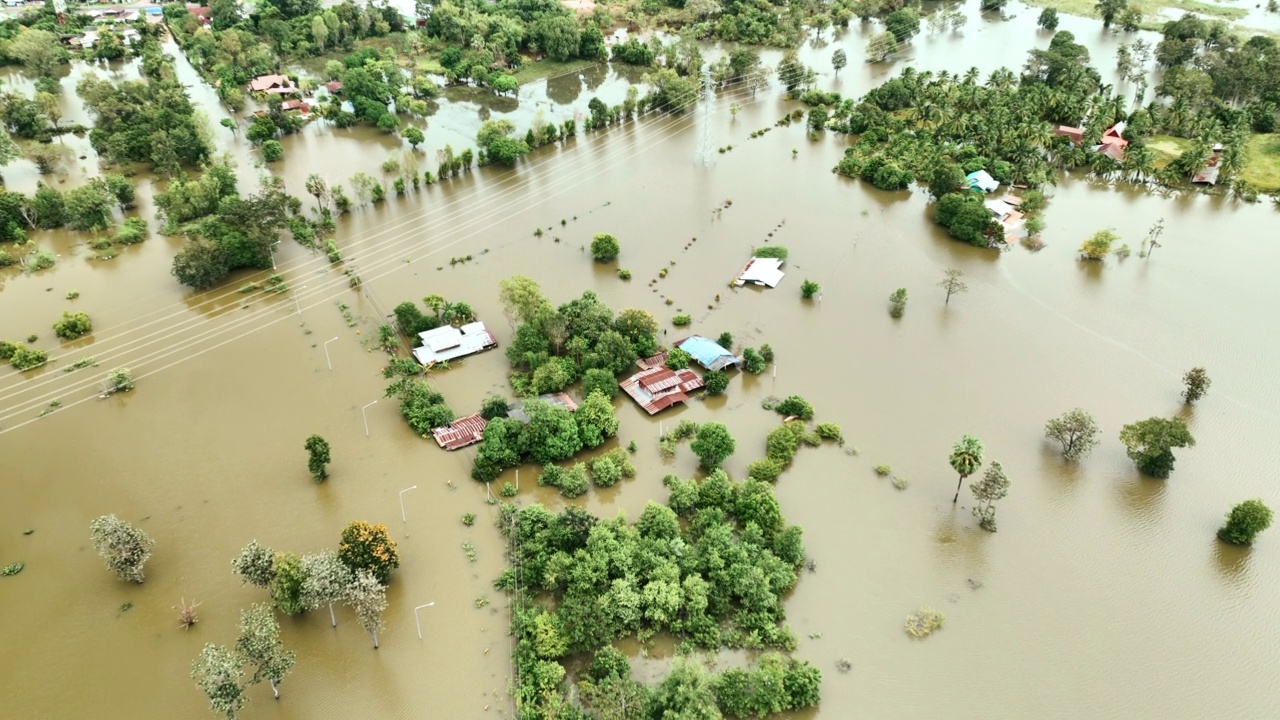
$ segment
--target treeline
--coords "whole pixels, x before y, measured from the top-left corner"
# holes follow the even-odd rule
[[[76,88],[95,119],[95,125],[89,136],[94,149],[109,162],[120,164],[135,162],[148,163],[155,172],[174,174],[183,166],[194,167],[209,159],[212,149],[211,138],[175,75],[172,59],[165,56],[155,38],[148,36],[142,40],[141,51],[143,80],[122,82],[118,85],[94,75],[87,76]]]
[[[518,395],[534,395],[562,390],[578,380],[588,371],[598,369],[616,375],[631,367],[637,358],[653,354],[657,349],[657,322],[647,310],[627,309],[616,314],[591,291],[557,308],[552,306],[536,282],[524,276],[514,276],[501,282],[499,297],[509,318],[518,324],[513,338],[505,351],[513,369],[511,381]]]
[[[738,484],[718,469],[700,481],[667,478],[674,499],[671,507],[651,501],[634,524],[621,517],[603,520],[571,505],[557,515],[538,504],[521,509],[504,505],[500,523],[511,544],[511,566],[495,584],[513,592],[517,704],[522,717],[554,717],[575,695],[592,717],[672,717],[696,710],[696,717],[749,717],[813,706],[819,702],[820,672],[812,666],[775,653],[764,654],[755,667],[712,676],[695,663],[677,661],[668,679],[654,689],[634,682],[625,656],[610,645],[617,639],[634,637],[643,642],[657,633],[671,633],[689,650],[727,647],[790,650],[796,641],[786,624],[781,598],[795,585],[804,557],[801,528],[786,524],[770,485],[750,478]],[[683,500],[675,506],[676,486]],[[584,668],[571,678],[569,668]]]
[[[25,242],[28,230],[66,228],[74,230],[89,231],[104,230],[110,226],[116,209],[127,210],[134,206],[135,189],[132,183],[121,175],[108,174],[100,178],[93,178],[81,186],[65,191],[40,183],[32,196],[0,188],[0,242]]]
[[[209,288],[222,281],[231,271],[242,268],[266,269],[272,266],[271,253],[283,229],[296,226],[300,229],[311,228],[299,215],[302,204],[300,200],[285,193],[282,179],[264,175],[257,193],[242,198],[237,189],[236,176],[227,159],[204,168],[199,178],[176,177],[156,199],[159,219],[164,220],[167,233],[181,233],[187,237],[187,243],[174,259],[171,273],[182,283],[196,289]]]

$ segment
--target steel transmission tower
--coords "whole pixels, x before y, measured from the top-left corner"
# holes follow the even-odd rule
[[[708,69],[703,71],[703,104],[702,133],[698,153],[698,161],[705,167],[709,167],[712,161],[713,154],[711,136],[711,118],[714,108],[714,101],[715,97],[711,77]]]

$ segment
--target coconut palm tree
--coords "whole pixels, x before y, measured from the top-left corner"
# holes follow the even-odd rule
[[[958,499],[958,495],[965,479],[976,472],[982,466],[984,449],[983,443],[976,436],[964,435],[960,441],[955,444],[949,457],[949,461],[954,470],[960,475],[955,496],[953,498],[953,505]]]

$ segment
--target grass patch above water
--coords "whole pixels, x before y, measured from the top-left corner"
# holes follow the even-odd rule
[[[1187,139],[1166,135],[1153,135],[1147,141],[1146,145],[1155,155],[1154,164],[1157,168],[1166,166],[1170,162],[1178,157],[1190,147],[1191,141]]]
[[[1262,191],[1273,191],[1280,190],[1280,133],[1255,135],[1249,140],[1245,164],[1240,177]]]
[[[1245,17],[1248,13],[1248,9],[1212,2],[1205,2],[1201,0],[1131,0],[1129,6],[1142,12],[1144,20],[1142,24],[1144,29],[1159,30],[1166,20],[1160,17],[1160,10],[1167,9],[1178,11],[1192,12],[1212,18],[1235,20]],[[1096,9],[1096,0],[1026,0],[1028,5],[1039,7],[1051,7],[1063,13],[1086,17],[1101,18]]]
[[[552,77],[578,72],[599,63],[595,60],[577,59],[566,62],[559,62],[548,59],[545,59],[526,65],[513,75],[521,85]]]

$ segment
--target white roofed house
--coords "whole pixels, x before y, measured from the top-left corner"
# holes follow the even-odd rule
[[[414,348],[413,355],[420,364],[428,366],[438,362],[447,361],[484,351],[497,346],[497,339],[480,320],[458,327],[444,326],[420,333],[421,346]]]
[[[769,258],[753,257],[744,267],[736,279],[734,285],[741,286],[748,284],[763,285],[772,288],[776,287],[784,275],[780,268],[784,260],[777,258]]]

